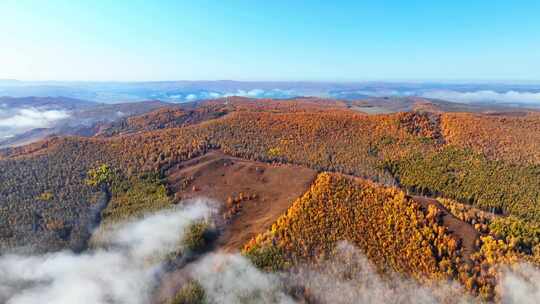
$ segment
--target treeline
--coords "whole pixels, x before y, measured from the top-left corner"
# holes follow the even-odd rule
[[[500,214],[510,214],[526,220],[539,222],[540,216],[540,166],[511,164],[506,162],[488,160],[484,156],[473,151],[450,146],[446,146],[439,151],[428,153],[417,153],[409,157],[394,161],[388,161],[385,167],[399,180],[399,184],[414,192],[429,195],[441,195],[474,205],[484,210]]]

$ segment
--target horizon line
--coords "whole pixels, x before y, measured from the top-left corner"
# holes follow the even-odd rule
[[[187,82],[225,82],[248,83],[297,83],[330,84],[349,84],[372,83],[446,83],[489,84],[536,84],[540,85],[540,79],[454,79],[392,79],[338,80],[247,80],[225,79],[201,79],[191,80],[187,79],[153,80],[28,80],[8,78],[0,78],[0,86],[2,82],[27,83],[117,83],[121,84],[138,83],[164,83]]]

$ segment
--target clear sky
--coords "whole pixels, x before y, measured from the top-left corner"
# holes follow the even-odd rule
[[[35,80],[196,80],[206,79],[354,81],[363,80],[540,80],[540,0],[516,0],[390,1],[304,1],[284,0],[208,1],[200,0],[178,1],[68,0],[0,0],[0,78]]]

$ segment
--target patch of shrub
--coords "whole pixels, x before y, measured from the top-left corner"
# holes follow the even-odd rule
[[[44,191],[46,192],[43,192],[35,198],[38,199],[36,200],[47,202],[52,200],[54,196],[53,196],[52,192],[48,191]]]
[[[285,257],[284,251],[279,247],[268,244],[259,244],[254,241],[251,245],[247,245],[243,251],[243,255],[247,257],[257,268],[267,271],[281,271],[287,269],[290,265],[290,264]]]
[[[188,228],[183,238],[182,243],[186,249],[192,252],[199,252],[204,250],[208,246],[210,241],[212,237],[212,233],[210,224],[206,220],[203,220],[192,223]]]
[[[191,280],[182,286],[182,288],[178,291],[174,297],[168,304],[207,304],[208,302],[206,298],[205,292],[202,286],[198,282]]]
[[[102,185],[107,185],[111,183],[114,178],[114,174],[108,164],[103,164],[95,168],[90,169],[87,174],[87,178],[85,181],[87,185],[95,187],[99,187]]]
[[[507,217],[500,217],[493,219],[489,225],[489,228],[492,234],[498,238],[505,239],[508,243],[515,244],[519,250],[530,254],[535,246],[540,243],[540,225],[537,223],[532,223],[521,220],[513,216]]]

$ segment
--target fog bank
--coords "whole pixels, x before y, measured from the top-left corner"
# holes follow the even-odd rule
[[[162,266],[155,257],[162,256],[177,250],[185,230],[193,221],[209,217],[213,209],[207,201],[200,200],[181,209],[163,211],[138,220],[122,224],[113,228],[106,237],[102,247],[79,254],[68,251],[59,252],[42,255],[26,256],[13,254],[0,256],[0,303],[17,304],[51,303],[68,304],[77,303],[82,304],[129,303],[140,304],[149,302],[158,277],[162,270]]]

